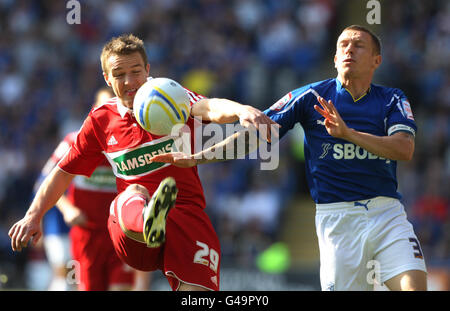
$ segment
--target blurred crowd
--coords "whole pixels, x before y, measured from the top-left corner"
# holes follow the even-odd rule
[[[14,255],[10,249],[7,232],[13,223],[22,217],[28,207],[33,184],[44,163],[59,141],[66,133],[79,127],[89,111],[95,91],[104,85],[99,58],[102,45],[112,37],[124,33],[132,32],[144,40],[151,65],[150,75],[170,77],[202,95],[229,98],[264,110],[289,91],[309,82],[322,80],[336,75],[332,61],[337,36],[347,23],[343,16],[349,3],[341,0],[153,0],[119,1],[95,0],[81,1],[81,24],[69,25],[66,20],[67,10],[65,1],[35,0],[0,0],[0,162],[3,170],[0,179],[0,269],[17,269],[17,275],[30,257],[30,252]],[[429,264],[450,265],[450,181],[450,4],[447,0],[416,1],[382,1],[382,23],[375,29],[381,36],[383,47],[383,63],[375,77],[375,83],[401,88],[409,97],[418,126],[414,161],[399,164],[399,184],[410,220],[414,224]],[[305,181],[299,130],[283,139],[280,145],[280,165],[276,171],[260,171],[258,160],[240,160],[203,166],[198,169],[204,186],[209,213],[221,240],[224,264],[252,267],[258,254],[278,239],[287,207],[300,196],[309,196]]]

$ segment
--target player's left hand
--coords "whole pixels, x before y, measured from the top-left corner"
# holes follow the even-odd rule
[[[314,105],[314,109],[319,113],[325,118],[324,125],[327,131],[331,136],[344,139],[347,137],[350,130],[346,124],[333,104],[331,100],[327,101],[323,98],[319,96],[317,97],[319,104],[320,102],[321,107]]]
[[[169,153],[161,154],[153,156],[150,160],[152,162],[156,162],[169,163],[178,167],[185,168],[189,168],[194,166],[197,165],[197,161],[193,157],[181,152],[171,152]]]
[[[272,142],[272,134],[278,139],[278,130],[281,126],[277,123],[271,119],[261,111],[258,109],[248,105],[244,105],[242,109],[239,114],[239,121],[242,126],[248,129],[256,129],[262,133],[266,134],[266,138],[268,142]]]

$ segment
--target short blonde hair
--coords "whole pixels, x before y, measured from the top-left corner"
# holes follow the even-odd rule
[[[109,42],[104,45],[100,58],[103,72],[108,73],[107,63],[107,59],[112,55],[128,55],[137,52],[141,55],[145,66],[147,66],[148,62],[147,54],[146,54],[143,41],[134,35],[132,34],[125,34],[118,37],[112,38]]]

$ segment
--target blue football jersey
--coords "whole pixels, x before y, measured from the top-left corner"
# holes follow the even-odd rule
[[[404,131],[414,135],[417,129],[408,99],[401,90],[372,84],[368,92],[359,99],[355,99],[342,85],[339,80],[335,78],[313,83],[302,87],[290,92],[264,112],[269,117],[281,125],[280,132],[280,138],[284,136],[298,121],[303,128],[305,133],[304,144],[306,176],[311,195],[316,203],[323,203],[344,202],[362,200],[378,196],[386,196],[400,199],[401,195],[397,192],[396,161],[383,158],[373,154],[358,146],[342,139],[335,138],[328,134],[324,125],[324,118],[314,109],[314,105],[320,105],[317,100],[317,96],[322,96],[326,101],[331,100],[349,128],[379,136],[391,135],[399,131]]]

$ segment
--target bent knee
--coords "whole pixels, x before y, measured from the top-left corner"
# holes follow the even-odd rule
[[[137,184],[130,184],[126,189],[126,191],[133,193],[137,193],[142,194],[147,197],[149,197],[149,195],[148,190],[144,186]]]

